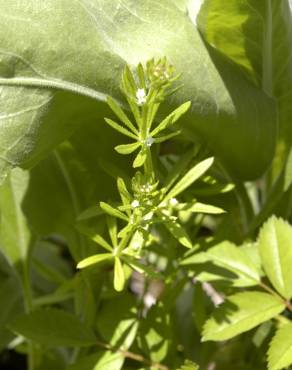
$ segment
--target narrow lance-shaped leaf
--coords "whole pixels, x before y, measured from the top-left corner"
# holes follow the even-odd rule
[[[286,222],[273,216],[265,223],[260,232],[259,237],[259,249],[264,269],[268,277],[276,290],[287,299],[292,298],[292,227]]]
[[[111,252],[113,249],[109,243],[102,237],[98,234],[96,234],[90,239],[95,242],[101,246],[105,249]]]
[[[128,221],[128,217],[117,209],[104,202],[100,202],[100,206],[103,210],[105,212],[110,215],[121,219],[125,221]]]
[[[129,144],[124,144],[116,146],[115,149],[119,154],[130,154],[134,152],[136,150],[141,146],[141,144],[140,142],[137,142]]]
[[[169,134],[161,136],[155,137],[154,140],[155,143],[161,143],[181,134],[181,131],[177,131],[173,132]]]
[[[197,213],[217,214],[221,214],[226,212],[224,209],[211,205],[203,203],[198,202],[194,201],[196,202],[186,203],[180,203],[176,208],[181,211],[185,211]]]
[[[176,109],[169,115],[155,128],[151,131],[150,135],[153,136],[157,135],[160,132],[165,129],[169,126],[175,123],[181,116],[187,112],[191,105],[191,102],[186,102]]]
[[[103,262],[107,260],[113,259],[113,254],[107,253],[102,253],[104,254],[99,254],[93,255],[84,259],[77,264],[77,268],[80,269],[85,268],[89,266]]]
[[[105,118],[106,123],[110,125],[111,127],[119,132],[124,135],[136,140],[137,138],[138,137],[131,132],[125,128],[119,125],[119,124],[112,120],[107,118]]]
[[[141,149],[137,155],[133,163],[133,167],[135,168],[140,167],[145,163],[146,157],[147,157],[146,152],[144,149]]]
[[[109,233],[112,243],[114,247],[115,248],[116,248],[118,244],[117,235],[117,222],[116,218],[109,216],[107,218],[107,224]]]
[[[213,163],[214,159],[213,157],[209,158],[208,158],[201,162],[196,165],[190,170],[187,173],[169,192],[164,199],[164,201],[167,201],[172,198],[176,196],[182,192],[187,188],[200,177],[210,168]]]
[[[124,288],[125,282],[125,277],[123,267],[120,258],[116,257],[115,256],[114,273],[114,287],[117,291],[121,292]]]
[[[136,134],[138,134],[138,132],[134,125],[132,123],[124,112],[120,107],[114,100],[114,99],[109,96],[107,99],[107,102],[110,107],[112,110],[121,121],[132,131]]]
[[[178,223],[174,221],[170,220],[171,221],[166,221],[164,224],[173,236],[183,245],[188,248],[192,248],[192,243],[189,237],[183,227]]]
[[[270,346],[268,352],[268,370],[280,370],[289,367],[292,363],[292,323],[288,323],[280,327],[271,341]]]
[[[275,317],[285,309],[285,303],[280,299],[270,294],[259,292],[245,292],[230,296],[226,301],[217,308],[211,318],[206,323],[204,327],[203,336],[204,341],[210,340],[217,341],[221,341],[229,339],[237,335],[247,331],[266,321]]]

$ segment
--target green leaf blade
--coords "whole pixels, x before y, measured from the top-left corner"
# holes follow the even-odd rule
[[[292,227],[286,222],[273,216],[265,223],[260,232],[259,237],[259,249],[264,269],[273,286],[281,295],[287,299],[292,298],[292,268],[291,270],[292,262]]]
[[[125,283],[125,276],[122,264],[120,258],[116,257],[115,256],[114,273],[114,287],[116,291],[120,292],[124,289]]]
[[[233,244],[229,242],[223,242],[218,245],[208,250],[205,254],[212,261],[217,265],[235,273],[239,279],[240,286],[254,286],[259,284],[261,279],[257,267],[249,257],[244,251],[237,247]],[[236,278],[234,282],[236,285]]]
[[[292,363],[292,324],[288,323],[279,328],[272,340],[268,352],[268,370],[280,370],[289,367]]]
[[[43,345],[55,347],[60,346],[65,346],[80,347],[93,345],[96,340],[94,333],[81,322],[78,317],[68,312],[53,308],[48,309],[40,309],[28,314],[24,314],[19,316],[9,323],[10,328],[17,333],[31,340]]]
[[[166,196],[164,200],[165,201],[166,201],[176,196],[182,192],[205,173],[212,165],[214,161],[214,157],[211,157],[204,160],[196,165],[190,170],[186,173],[186,174],[169,192]]]
[[[111,260],[113,257],[113,255],[109,253],[102,253],[104,254],[99,254],[88,257],[82,260],[77,264],[77,268],[80,269],[82,269],[92,265],[101,263],[107,261]]]
[[[244,292],[228,297],[227,301],[225,302],[216,309],[213,315],[206,323],[204,327],[203,337],[203,341],[211,340],[214,341],[221,341],[229,339],[237,335],[247,331],[266,321],[275,317],[285,309],[285,303],[278,298],[266,293],[256,292]]]

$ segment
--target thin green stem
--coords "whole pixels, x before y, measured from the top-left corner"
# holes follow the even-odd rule
[[[30,313],[32,311],[33,307],[33,300],[31,286],[30,281],[29,264],[27,261],[24,265],[23,270],[23,289],[24,295],[25,309],[26,313]],[[28,370],[35,370],[35,364],[34,347],[33,343],[30,341],[28,341],[28,347],[27,366]]]
[[[275,291],[267,285],[265,283],[261,282],[260,282],[259,286],[268,292],[282,301],[284,301],[283,302],[288,310],[291,312],[292,312],[292,304],[290,302],[280,295]]]

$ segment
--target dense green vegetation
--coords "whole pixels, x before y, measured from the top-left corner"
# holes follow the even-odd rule
[[[36,370],[155,370],[287,370],[292,364],[292,161],[291,149],[292,25],[290,0],[142,0],[0,0],[0,368]]]

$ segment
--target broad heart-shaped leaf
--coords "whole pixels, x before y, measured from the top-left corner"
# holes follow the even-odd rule
[[[278,298],[266,293],[258,292],[245,292],[230,296],[227,300],[216,309],[213,315],[206,323],[204,327],[203,336],[204,341],[210,340],[217,341],[221,341],[229,339],[237,335],[247,331],[268,320],[276,316],[285,309],[285,303]]]
[[[192,101],[192,108],[182,119],[180,124],[190,138],[202,137],[233,173],[245,178],[257,177],[270,163],[273,153],[276,123],[274,102],[249,82],[237,67],[230,63],[213,49],[206,47],[194,23],[186,16],[186,12],[168,0],[162,0],[155,7],[152,0],[139,1],[127,0],[121,2],[117,0],[82,0],[73,2],[69,0],[48,0],[43,2],[10,0],[0,0],[1,17],[0,22],[1,51],[0,74],[1,97],[0,108],[0,172],[2,178],[12,166],[22,165],[32,166],[59,142],[70,135],[76,127],[82,125],[85,131],[87,123],[95,119],[102,130],[106,95],[111,95],[121,102],[119,89],[122,70],[127,62],[134,66],[151,58],[167,56],[170,61],[182,75],[181,82],[184,87],[173,96],[167,113],[186,101]]]
[[[286,368],[292,364],[292,323],[287,323],[279,329],[271,341],[270,346],[268,353],[268,370],[280,370]]]
[[[27,224],[27,222],[22,210],[22,203],[28,187],[29,179],[29,172],[19,169],[14,169],[4,183],[0,188],[0,247],[10,262],[17,265],[26,261],[29,249],[30,237],[30,233]]]
[[[292,115],[291,105],[292,81],[292,51],[290,46],[292,42],[292,13],[291,0],[267,0],[263,1],[243,0],[232,0],[224,2],[220,0],[205,0],[198,18],[199,28],[208,42],[219,51],[227,56],[243,68],[254,81],[268,94],[277,99],[279,112],[280,136],[277,152],[277,157],[274,167],[274,171],[278,172],[282,165],[282,162],[288,154],[292,141],[292,127],[291,123]]]
[[[265,272],[275,289],[283,296],[289,300],[292,296],[292,268],[291,270],[292,262],[292,226],[283,220],[272,216],[263,226],[259,235],[259,247],[261,258]]]
[[[235,273],[238,277],[239,282],[240,286],[253,286],[259,284],[260,280],[260,275],[257,266],[253,262],[249,256],[243,250],[231,243],[226,241],[210,249],[206,253],[207,257],[217,265]],[[237,279],[235,279],[235,286]]]
[[[88,346],[94,344],[96,339],[94,333],[81,322],[77,316],[59,309],[51,308],[49,309],[40,309],[31,313],[18,316],[8,324],[10,329],[23,336],[42,345],[51,346],[74,346],[78,347],[83,346]]]

